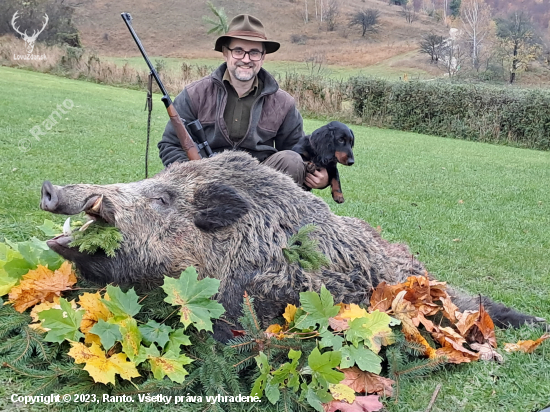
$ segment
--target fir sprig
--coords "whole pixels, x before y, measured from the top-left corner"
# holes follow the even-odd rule
[[[120,247],[123,237],[119,229],[104,222],[96,221],[83,231],[76,230],[72,234],[73,240],[70,244],[71,247],[79,247],[79,251],[83,253],[94,254],[96,253],[98,249],[102,249],[108,257],[114,258],[115,254],[115,251]]]
[[[286,248],[283,248],[283,254],[289,263],[298,263],[304,270],[315,271],[324,266],[328,266],[330,263],[329,259],[322,253],[318,249],[318,241],[309,237],[309,235],[318,228],[313,224],[307,224],[300,228],[296,234],[290,237]]]

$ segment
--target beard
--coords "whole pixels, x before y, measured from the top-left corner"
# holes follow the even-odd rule
[[[252,79],[256,76],[257,72],[254,65],[242,64],[241,65],[237,65],[232,71],[233,77],[238,80],[241,81],[248,81]],[[243,67],[248,67],[251,69],[245,71],[241,69]]]

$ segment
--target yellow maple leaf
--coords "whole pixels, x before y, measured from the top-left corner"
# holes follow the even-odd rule
[[[329,384],[329,390],[335,400],[344,401],[350,404],[355,400],[355,391],[347,385],[339,383],[340,384]]]
[[[365,309],[361,308],[356,304],[342,304],[339,312],[336,318],[339,319],[346,319],[353,320],[359,318],[367,317],[368,313]]]
[[[29,324],[29,327],[37,331],[42,332],[46,332],[50,330],[49,328],[43,328],[42,323],[39,319],[39,313],[45,310],[54,309],[61,309],[59,298],[57,295],[52,302],[45,302],[34,306],[30,313],[31,318],[34,323]],[[76,301],[72,300],[74,301],[70,301],[72,309],[77,309]]]
[[[131,378],[140,376],[134,363],[126,360],[126,354],[119,353],[107,358],[105,352],[96,343],[92,343],[91,348],[79,342],[71,341],[71,348],[68,355],[74,358],[77,364],[85,364],[84,370],[88,372],[95,382],[107,384],[108,383],[115,385],[115,375],[118,374],[124,379],[131,380]]]
[[[108,308],[101,302],[101,296],[100,292],[96,292],[95,294],[87,293],[82,294],[79,298],[79,305],[86,310],[82,318],[80,329],[84,334],[88,333],[93,326],[101,319],[105,321],[112,315]]]
[[[27,309],[39,303],[48,302],[52,302],[55,297],[60,297],[62,291],[70,290],[77,280],[70,262],[64,261],[60,268],[54,271],[49,270],[47,267],[40,265],[34,270],[30,270],[27,274],[23,276],[19,285],[12,288],[9,294],[9,303],[13,304],[15,310],[21,313]]]
[[[277,324],[271,324],[266,330],[265,334],[269,337],[275,337],[280,340],[285,338],[284,331],[282,326]]]
[[[287,324],[290,324],[294,319],[297,309],[297,307],[296,306],[291,304],[287,304],[285,311],[283,315],[284,319],[286,320]]]
[[[95,334],[89,332],[84,334],[84,339],[85,337],[84,343],[89,346],[90,346],[95,343],[96,344],[99,346],[101,345],[101,341],[99,336]]]

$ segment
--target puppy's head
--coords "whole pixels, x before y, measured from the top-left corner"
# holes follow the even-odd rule
[[[325,159],[327,164],[335,158],[341,164],[349,166],[354,165],[354,157],[352,149],[354,145],[354,133],[344,124],[338,121],[334,121],[314,131],[311,137],[311,144],[317,155]]]

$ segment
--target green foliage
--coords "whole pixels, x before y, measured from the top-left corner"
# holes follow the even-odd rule
[[[208,30],[207,34],[225,34],[228,30],[228,20],[225,12],[223,7],[216,8],[211,1],[207,1],[207,5],[209,9],[214,16],[214,19],[207,16],[202,17],[204,23],[208,25],[213,26]]]
[[[115,287],[109,284],[106,289],[108,299],[106,298],[101,300],[104,305],[117,317],[131,317],[139,313],[141,306],[138,302],[139,298],[133,288],[124,293],[119,287]]]
[[[218,279],[206,278],[199,281],[197,279],[198,275],[194,267],[189,267],[181,274],[179,279],[165,277],[164,284],[161,286],[167,295],[165,301],[173,305],[181,306],[179,311],[181,315],[180,321],[186,328],[193,323],[198,330],[203,330],[212,331],[212,325],[211,318],[218,319],[225,311],[222,305],[217,302],[210,299],[211,296],[217,293],[220,282]]]
[[[550,93],[543,90],[523,90],[441,82],[393,82],[369,79],[364,77],[351,78],[352,96],[355,113],[369,123],[381,126],[421,133],[478,141],[508,144],[545,150],[550,150]]]
[[[298,263],[304,270],[315,271],[319,269],[323,266],[328,266],[330,262],[327,257],[318,250],[318,241],[314,239],[309,239],[309,234],[316,230],[316,226],[313,224],[307,224],[300,228],[297,233],[289,238],[288,244],[287,248],[283,248],[283,254],[289,263]]]
[[[296,325],[304,329],[310,327],[314,327],[317,323],[322,328],[328,327],[329,318],[336,316],[340,310],[340,306],[334,305],[334,301],[332,296],[323,284],[320,295],[315,292],[301,292],[300,297],[301,307],[306,313],[296,321]]]
[[[46,329],[50,329],[47,333],[44,339],[47,342],[54,342],[61,343],[65,340],[77,341],[85,336],[79,331],[80,325],[84,311],[73,309],[70,303],[65,298],[60,298],[60,303],[61,309],[50,308],[39,313],[39,318],[42,322],[42,326]]]
[[[115,251],[119,248],[123,238],[119,229],[104,222],[96,221],[83,231],[76,230],[72,232],[73,240],[70,244],[71,247],[78,247],[81,253],[95,254],[98,249],[102,249],[108,257],[115,257]]]
[[[449,3],[449,8],[453,17],[458,17],[460,14],[461,0],[451,0],[450,5]]]

